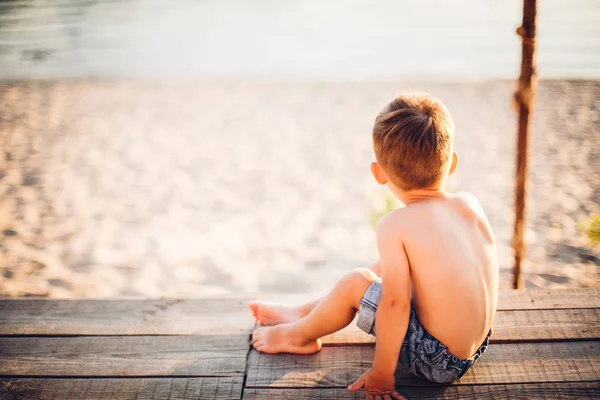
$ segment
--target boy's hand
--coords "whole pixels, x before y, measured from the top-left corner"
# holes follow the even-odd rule
[[[395,379],[394,375],[380,374],[370,369],[364,373],[352,384],[347,388],[352,392],[358,391],[360,388],[364,387],[365,391],[365,398],[368,400],[390,400],[395,399],[402,400],[406,400],[406,398],[400,395],[395,389]]]

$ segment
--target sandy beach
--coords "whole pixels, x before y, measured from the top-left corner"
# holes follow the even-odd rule
[[[369,264],[377,254],[369,215],[385,195],[371,178],[368,167],[372,157],[370,138],[371,122],[382,104],[401,91],[426,91],[442,99],[453,115],[457,126],[456,145],[461,164],[447,184],[450,191],[471,190],[481,201],[497,237],[503,288],[510,283],[514,155],[516,124],[511,104],[512,82],[432,83],[409,81],[370,83],[275,83],[242,81],[208,82],[193,80],[133,81],[85,81],[3,82],[0,88],[1,163],[0,169],[0,296],[96,297],[129,296],[196,296],[242,292],[321,292],[348,270]],[[600,251],[582,234],[580,224],[591,213],[600,211],[600,83],[588,81],[543,81],[539,84],[532,138],[527,233],[526,286],[531,287],[571,287],[600,285]]]

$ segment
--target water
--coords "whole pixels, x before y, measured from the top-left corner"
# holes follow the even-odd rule
[[[222,0],[201,1],[183,0],[167,2],[155,0],[70,1],[15,0],[0,2],[0,78],[90,78],[189,77],[209,79],[242,78],[333,81],[377,81],[401,78],[453,79],[512,78],[518,75],[520,59],[520,40],[514,32],[521,22],[522,2],[513,0],[395,1],[311,1],[284,2],[273,0]],[[539,2],[538,56],[540,77],[600,79],[600,2],[592,0],[545,0]]]

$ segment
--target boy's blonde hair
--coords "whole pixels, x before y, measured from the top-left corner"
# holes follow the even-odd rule
[[[452,160],[452,142],[454,134],[454,123],[448,111],[440,101],[431,96],[424,94],[409,94],[399,96],[386,105],[376,118],[373,130],[373,143],[376,158],[388,175],[390,180],[404,190],[422,189],[431,187],[440,181],[449,171]]]

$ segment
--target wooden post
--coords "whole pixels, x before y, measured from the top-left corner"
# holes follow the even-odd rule
[[[528,159],[528,147],[530,119],[535,92],[535,67],[534,63],[535,41],[536,0],[523,0],[523,19],[522,26],[517,29],[517,33],[522,39],[522,59],[520,76],[517,89],[514,95],[515,104],[518,110],[518,131],[516,165],[515,196],[515,219],[513,240],[514,258],[514,265],[513,288],[518,289],[523,288],[523,281],[521,264],[524,257],[525,246],[524,241],[524,233],[527,185]]]

